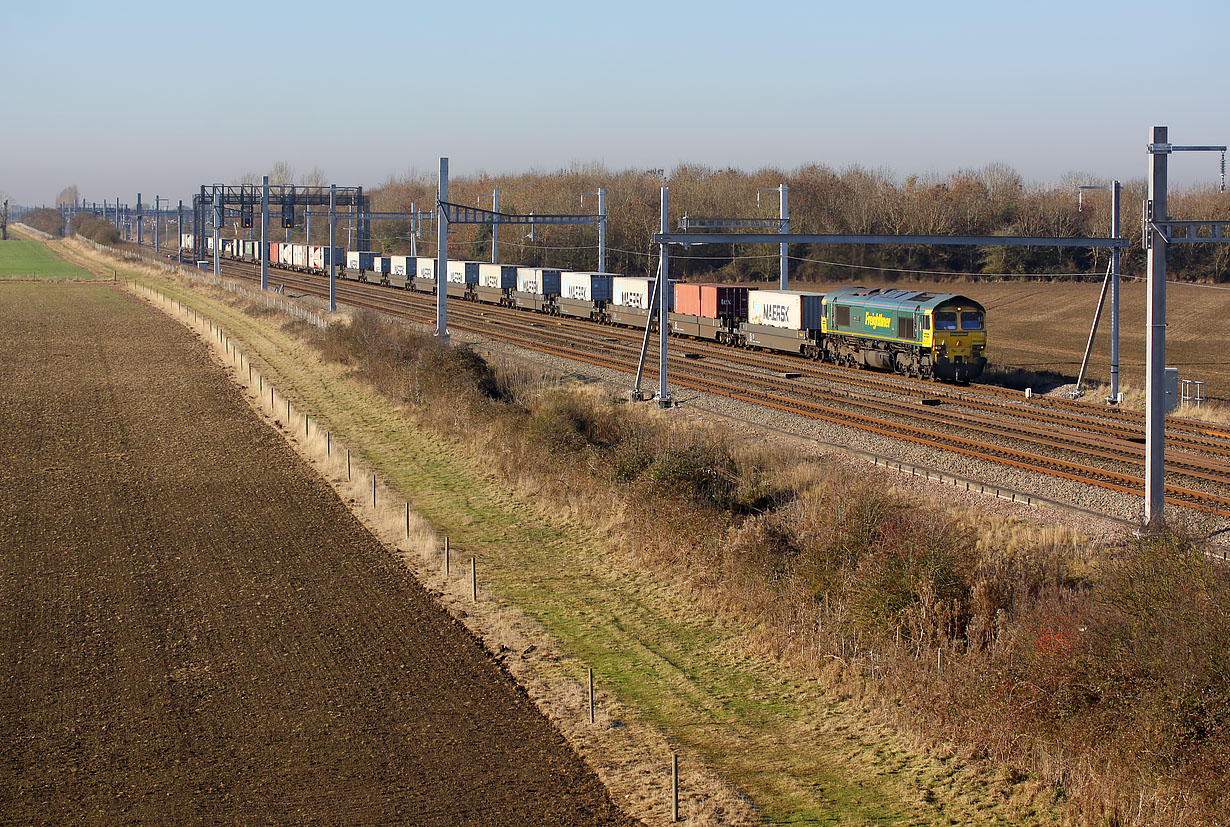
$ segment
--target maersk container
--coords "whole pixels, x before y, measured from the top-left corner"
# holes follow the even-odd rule
[[[561,282],[561,271],[556,269],[520,267],[517,270],[517,288],[518,292],[542,295],[559,295]]]
[[[756,290],[749,293],[748,310],[748,322],[754,324],[793,330],[820,330],[824,312],[823,307],[824,294],[811,292],[784,290]]]
[[[612,280],[615,274],[580,271],[568,271],[561,274],[561,286],[560,293],[562,297],[582,301],[598,302],[611,300],[612,292]]]
[[[611,303],[617,306],[630,308],[649,309],[652,305],[653,295],[656,279],[645,277],[636,277],[614,276],[612,280],[612,294]],[[673,309],[673,290],[670,286],[675,283],[671,281],[666,292],[668,301],[667,308],[668,312]]]
[[[478,284],[483,287],[495,289],[502,289],[515,288],[517,283],[517,266],[487,263],[480,263],[478,267]]]
[[[414,277],[415,273],[415,266],[416,258],[411,256],[390,256],[390,271],[391,275],[402,277]]]
[[[435,281],[436,263],[436,259],[429,257],[416,257],[416,278],[428,281]]]
[[[346,254],[346,269],[355,271],[364,272],[369,271],[373,269],[373,260],[376,254],[372,252],[354,251],[348,251]]]
[[[478,284],[479,272],[479,262],[455,260],[450,259],[447,263],[447,282],[457,284]]]

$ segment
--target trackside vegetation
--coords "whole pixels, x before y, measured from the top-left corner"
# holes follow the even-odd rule
[[[348,324],[297,329],[328,360],[343,365],[404,407],[417,424],[469,445],[509,486],[530,486],[555,508],[609,535],[644,567],[715,617],[740,624],[757,646],[787,667],[879,701],[898,721],[929,739],[958,744],[968,756],[994,762],[1010,775],[1045,783],[1069,823],[1101,827],[1162,824],[1184,826],[1224,824],[1230,805],[1230,581],[1225,570],[1212,563],[1201,540],[1185,526],[1093,544],[1067,531],[1034,531],[1013,522],[920,501],[834,464],[801,458],[787,449],[752,445],[726,431],[617,401],[592,386],[562,385],[523,368],[494,366],[464,347],[450,348],[371,314],[359,313]]]

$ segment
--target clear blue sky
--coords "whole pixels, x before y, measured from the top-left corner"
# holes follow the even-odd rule
[[[816,163],[890,169],[901,176],[1006,162],[1030,181],[1052,182],[1071,170],[1124,179],[1143,177],[1148,128],[1162,123],[1177,143],[1230,143],[1230,109],[1226,97],[1228,17],[1224,2],[1157,3],[1036,0],[1028,3],[892,2],[625,2],[245,3],[47,2],[9,3],[0,21],[0,49],[6,69],[0,188],[19,203],[51,202],[62,187],[76,183],[86,199],[188,198],[201,183],[229,182],[285,159],[301,175],[318,166],[337,184],[371,186],[412,169],[434,171],[445,154],[454,174],[512,172],[600,162],[611,168],[671,168],[682,161],[750,169]],[[1217,181],[1217,156],[1186,156],[1172,164],[1178,183]]]

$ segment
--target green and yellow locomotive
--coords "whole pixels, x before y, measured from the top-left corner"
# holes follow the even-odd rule
[[[822,359],[836,363],[893,371],[904,375],[967,382],[978,377],[986,365],[985,310],[980,304],[964,296],[899,289],[851,287],[825,293],[821,335]]]

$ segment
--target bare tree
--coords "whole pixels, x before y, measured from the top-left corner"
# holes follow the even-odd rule
[[[78,187],[74,184],[62,190],[57,197],[56,202],[56,206],[62,206],[68,204],[76,204],[79,198]]]
[[[310,172],[302,176],[302,183],[307,186],[320,187],[326,186],[328,181],[327,176],[323,169],[318,166],[313,168]]]
[[[270,184],[277,185],[288,185],[293,184],[295,176],[295,171],[292,165],[285,161],[277,161],[269,172]]]
[[[247,172],[237,178],[235,183],[239,185],[250,186],[254,186],[262,183],[261,176],[254,172]]]

